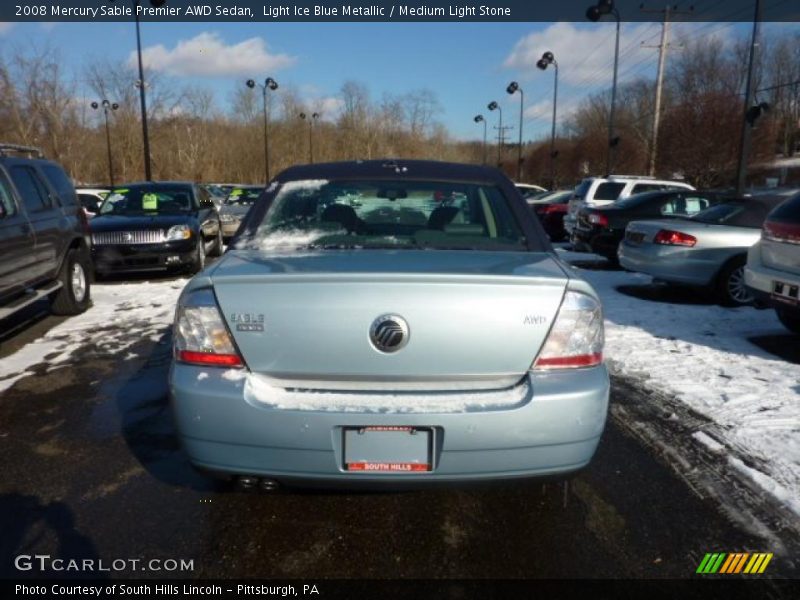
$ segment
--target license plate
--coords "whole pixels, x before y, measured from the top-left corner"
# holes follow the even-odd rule
[[[632,243],[643,243],[645,236],[645,234],[640,232],[626,232],[626,240]]]
[[[404,426],[367,426],[363,427],[346,427],[343,431],[344,470],[356,472],[399,473],[429,472],[433,470],[434,428]]]
[[[772,297],[779,301],[790,304],[798,304],[800,301],[800,286],[778,281],[773,281],[773,290]]]

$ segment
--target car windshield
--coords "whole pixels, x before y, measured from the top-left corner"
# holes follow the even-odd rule
[[[234,188],[225,200],[225,205],[251,205],[259,198],[264,188],[259,187],[257,188]]]
[[[526,241],[505,196],[496,186],[478,184],[426,181],[335,181],[317,180],[284,182],[262,220],[253,224],[237,246],[270,250],[300,248],[343,249],[362,248],[490,250],[522,251],[527,249]]]
[[[548,192],[534,198],[525,198],[531,204],[566,204],[573,195],[573,191],[565,190],[567,191]]]
[[[699,212],[690,218],[694,220],[707,223],[718,224],[725,223],[743,211],[745,207],[744,203],[740,202],[729,202],[718,204]]]
[[[190,212],[192,208],[191,189],[187,187],[147,187],[135,187],[114,189],[106,198],[100,208],[100,215],[130,215],[153,214],[173,214]]]

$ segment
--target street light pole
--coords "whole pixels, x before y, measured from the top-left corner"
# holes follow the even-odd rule
[[[309,163],[312,164],[314,163],[313,144],[313,135],[314,123],[320,116],[320,114],[314,111],[309,117]],[[303,111],[298,115],[301,119],[305,120],[307,116]]]
[[[520,96],[519,132],[517,180],[519,183],[522,179],[522,146],[523,124],[524,94],[522,89],[516,81],[512,81],[507,87],[507,92],[512,96],[515,92],[519,92]]]
[[[557,116],[558,80],[559,71],[557,62],[552,52],[547,51],[537,63],[537,67],[545,71],[549,65],[553,65],[555,71],[553,104],[551,134],[550,155],[550,181],[551,189],[555,189],[555,162],[556,156],[555,143]]]
[[[101,106],[102,106],[104,114],[107,148],[107,153],[109,172],[109,179],[111,188],[115,185],[111,145],[110,129],[109,124],[109,110],[116,110],[120,107],[117,103],[110,103],[107,99],[103,99],[101,103],[95,102],[97,101],[91,103],[91,107],[96,110]]]
[[[274,90],[278,89],[278,83],[271,77],[267,77],[263,85],[257,83],[252,79],[247,80],[246,85],[253,90],[257,85],[262,89],[263,109],[264,148],[264,156],[265,176],[267,185],[270,180],[270,171],[269,148],[268,138],[269,126],[268,112],[267,95],[268,90]]]
[[[486,165],[487,159],[487,123],[483,115],[478,114],[474,118],[474,122],[477,123],[483,122],[483,136],[482,155],[482,159],[483,165]]]
[[[755,12],[746,83],[744,106],[744,112],[741,133],[737,172],[736,189],[737,195],[741,195],[745,189],[747,169],[751,140],[751,132],[754,120],[748,118],[748,113],[751,109],[753,90],[753,73],[756,49],[757,49],[762,9],[761,0],[755,0]]]
[[[614,16],[616,20],[616,29],[615,48],[611,102],[609,113],[608,136],[608,149],[606,165],[606,175],[610,175],[613,165],[612,155],[614,152],[618,142],[614,134],[614,125],[615,109],[617,86],[621,21],[619,12],[614,6],[613,0],[598,0],[597,4],[588,8],[586,14],[587,18],[591,21],[596,22],[606,14],[610,14]]]

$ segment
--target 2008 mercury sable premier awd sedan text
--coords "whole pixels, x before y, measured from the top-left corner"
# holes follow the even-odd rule
[[[606,421],[610,381],[603,360],[603,322],[600,302],[594,290],[558,259],[541,228],[510,181],[497,170],[482,167],[418,161],[369,161],[294,167],[280,174],[250,212],[231,248],[221,260],[193,278],[182,293],[177,310],[170,387],[177,425],[186,451],[195,467],[270,485],[278,483],[390,486],[570,474],[590,463]]]

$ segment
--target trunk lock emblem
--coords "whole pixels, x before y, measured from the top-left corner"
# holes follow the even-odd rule
[[[403,318],[397,315],[391,314],[385,314],[376,318],[371,325],[369,333],[371,342],[374,347],[381,352],[386,353],[392,353],[396,352],[402,348],[408,343],[410,336],[409,326]]]

